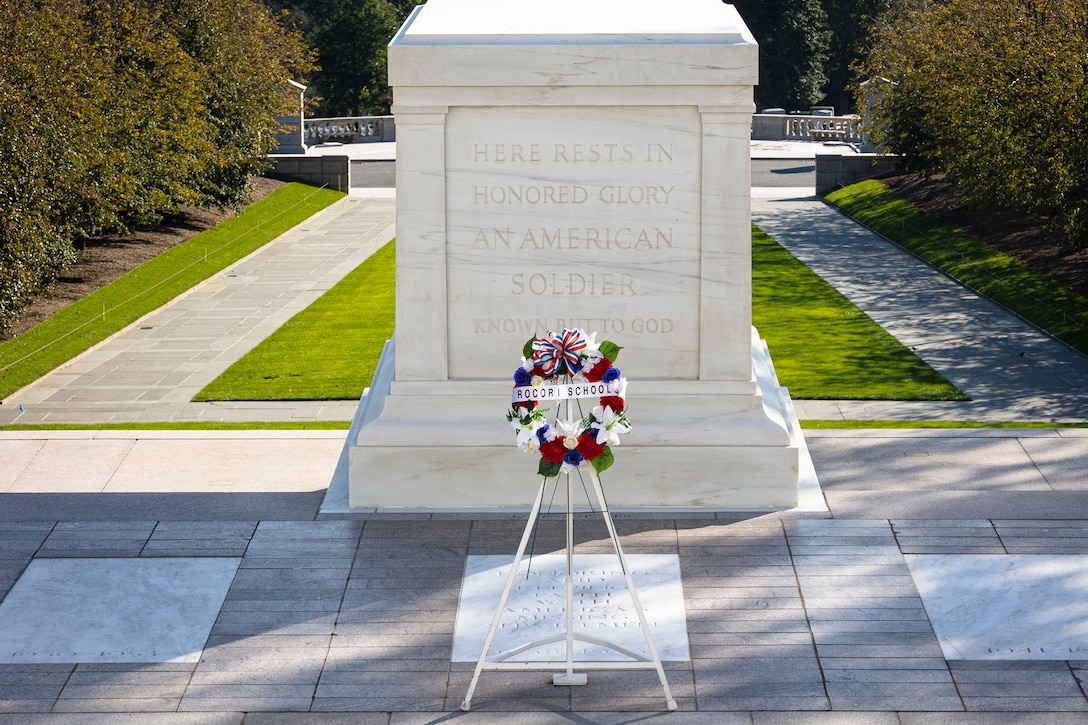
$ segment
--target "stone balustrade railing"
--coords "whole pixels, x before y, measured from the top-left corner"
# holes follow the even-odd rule
[[[395,141],[395,125],[393,116],[360,116],[354,117],[320,118],[304,118],[304,141],[307,146],[328,142],[355,143]]]
[[[752,118],[752,140],[839,141],[861,144],[864,140],[860,130],[860,118],[855,115],[838,116],[809,114],[755,114]],[[304,141],[307,146],[328,142],[351,143],[360,143],[396,140],[394,116],[356,116],[358,117],[308,118],[304,119]]]
[[[752,120],[752,140],[837,141],[856,143],[863,142],[859,127],[859,117],[855,115],[838,116],[820,115],[777,114],[755,114]]]

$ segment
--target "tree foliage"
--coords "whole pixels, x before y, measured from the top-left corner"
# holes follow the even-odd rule
[[[275,142],[276,113],[293,107],[284,80],[310,67],[309,50],[299,37],[284,30],[258,0],[161,0],[0,0],[0,44],[6,56],[0,66],[0,326],[7,322],[73,260],[75,242],[108,231],[126,232],[155,221],[182,203],[230,205],[245,199],[249,177],[262,169]]]
[[[835,107],[844,113],[853,111],[855,107],[854,91],[859,81],[854,71],[854,66],[864,55],[867,41],[873,26],[886,12],[901,5],[904,0],[821,0],[831,32],[826,67],[827,82],[824,88],[826,103]]]
[[[902,155],[909,167],[924,173],[944,172],[970,201],[1046,216],[1065,241],[1076,246],[1088,246],[1088,6],[1081,0],[1009,0],[1001,4],[982,0],[916,0],[911,6],[888,16],[877,28],[872,51],[860,69],[870,78],[880,79],[878,91],[871,93],[864,116],[873,140]]]
[[[788,109],[808,108],[824,96],[829,45],[832,37],[825,12],[819,0],[731,0],[759,44],[759,82],[755,91],[756,103],[759,108],[780,107]]]
[[[392,98],[387,82],[387,46],[409,13],[424,0],[265,0],[271,6],[281,8],[288,14],[317,54],[318,67],[310,78],[312,89],[310,95],[320,115],[327,116],[377,115],[389,113]]]
[[[307,38],[318,50],[320,67],[313,79],[320,89],[325,106],[332,115],[361,115],[388,112],[391,100],[386,79],[386,47],[401,23],[395,8],[386,0],[328,0],[314,4],[311,14],[314,25]]]

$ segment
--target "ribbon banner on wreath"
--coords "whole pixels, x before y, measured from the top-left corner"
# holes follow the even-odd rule
[[[610,341],[595,343],[595,333],[589,334],[578,328],[564,328],[559,334],[549,331],[545,336],[528,340],[523,349],[523,363],[515,372],[511,407],[505,416],[516,433],[516,444],[521,451],[540,453],[538,473],[546,477],[569,473],[587,463],[599,474],[612,465],[615,458],[611,448],[620,444],[619,436],[631,433],[631,424],[625,413],[626,380],[614,363],[621,347]],[[596,397],[598,401],[588,413],[575,420],[560,420],[556,414],[549,423],[548,409],[540,406],[542,402]]]

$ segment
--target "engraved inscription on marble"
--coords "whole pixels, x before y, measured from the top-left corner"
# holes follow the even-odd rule
[[[197,662],[239,565],[239,558],[201,558],[115,559],[37,559],[31,562],[0,606],[0,663],[73,663]]]
[[[945,657],[949,659],[1012,660],[1080,660],[1088,649],[1088,602],[1083,594],[1088,587],[1088,555],[906,555],[906,560]]]
[[[575,557],[572,631],[607,641],[644,656],[650,654],[616,555],[581,555]],[[496,634],[490,654],[494,656],[533,641],[566,634],[566,557],[549,553],[523,562]],[[628,555],[628,561],[657,651],[663,661],[687,661],[689,654],[678,557],[671,555]],[[477,661],[512,564],[512,556],[469,556],[455,631],[453,661]],[[623,661],[629,658],[610,649],[575,642],[576,661]],[[509,661],[561,661],[566,657],[564,641],[527,651]]]
[[[577,326],[634,341],[649,352],[631,373],[641,378],[697,378],[700,258],[700,119],[694,107],[483,108],[451,108],[446,121],[448,326],[451,378],[506,376],[508,364],[487,352],[499,344],[517,349],[528,337],[565,326]]]

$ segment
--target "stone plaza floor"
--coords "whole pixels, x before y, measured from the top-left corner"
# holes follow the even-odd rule
[[[1087,670],[1085,477],[1013,471],[1026,449],[1060,451],[1086,461],[1088,435],[1041,432],[1027,436],[938,437],[925,441],[879,436],[814,435],[809,444],[825,487],[830,513],[708,514],[666,518],[615,515],[626,555],[675,556],[681,576],[689,658],[663,663],[680,712],[665,715],[662,691],[653,672],[592,672],[585,687],[553,687],[546,672],[484,672],[468,714],[458,713],[474,664],[451,657],[463,574],[469,556],[512,555],[524,526],[522,517],[433,515],[314,517],[215,520],[211,495],[208,516],[175,521],[168,494],[135,505],[122,499],[108,517],[0,522],[4,600],[0,612],[0,722],[295,722],[640,722],[658,717],[666,722],[1021,722],[1084,722],[1088,705],[1082,686]],[[608,539],[599,519],[587,514],[576,521],[576,555],[608,553]],[[533,549],[537,556],[562,550],[564,522],[553,515],[540,523]],[[952,480],[965,473],[965,485],[916,492],[908,472]]]

